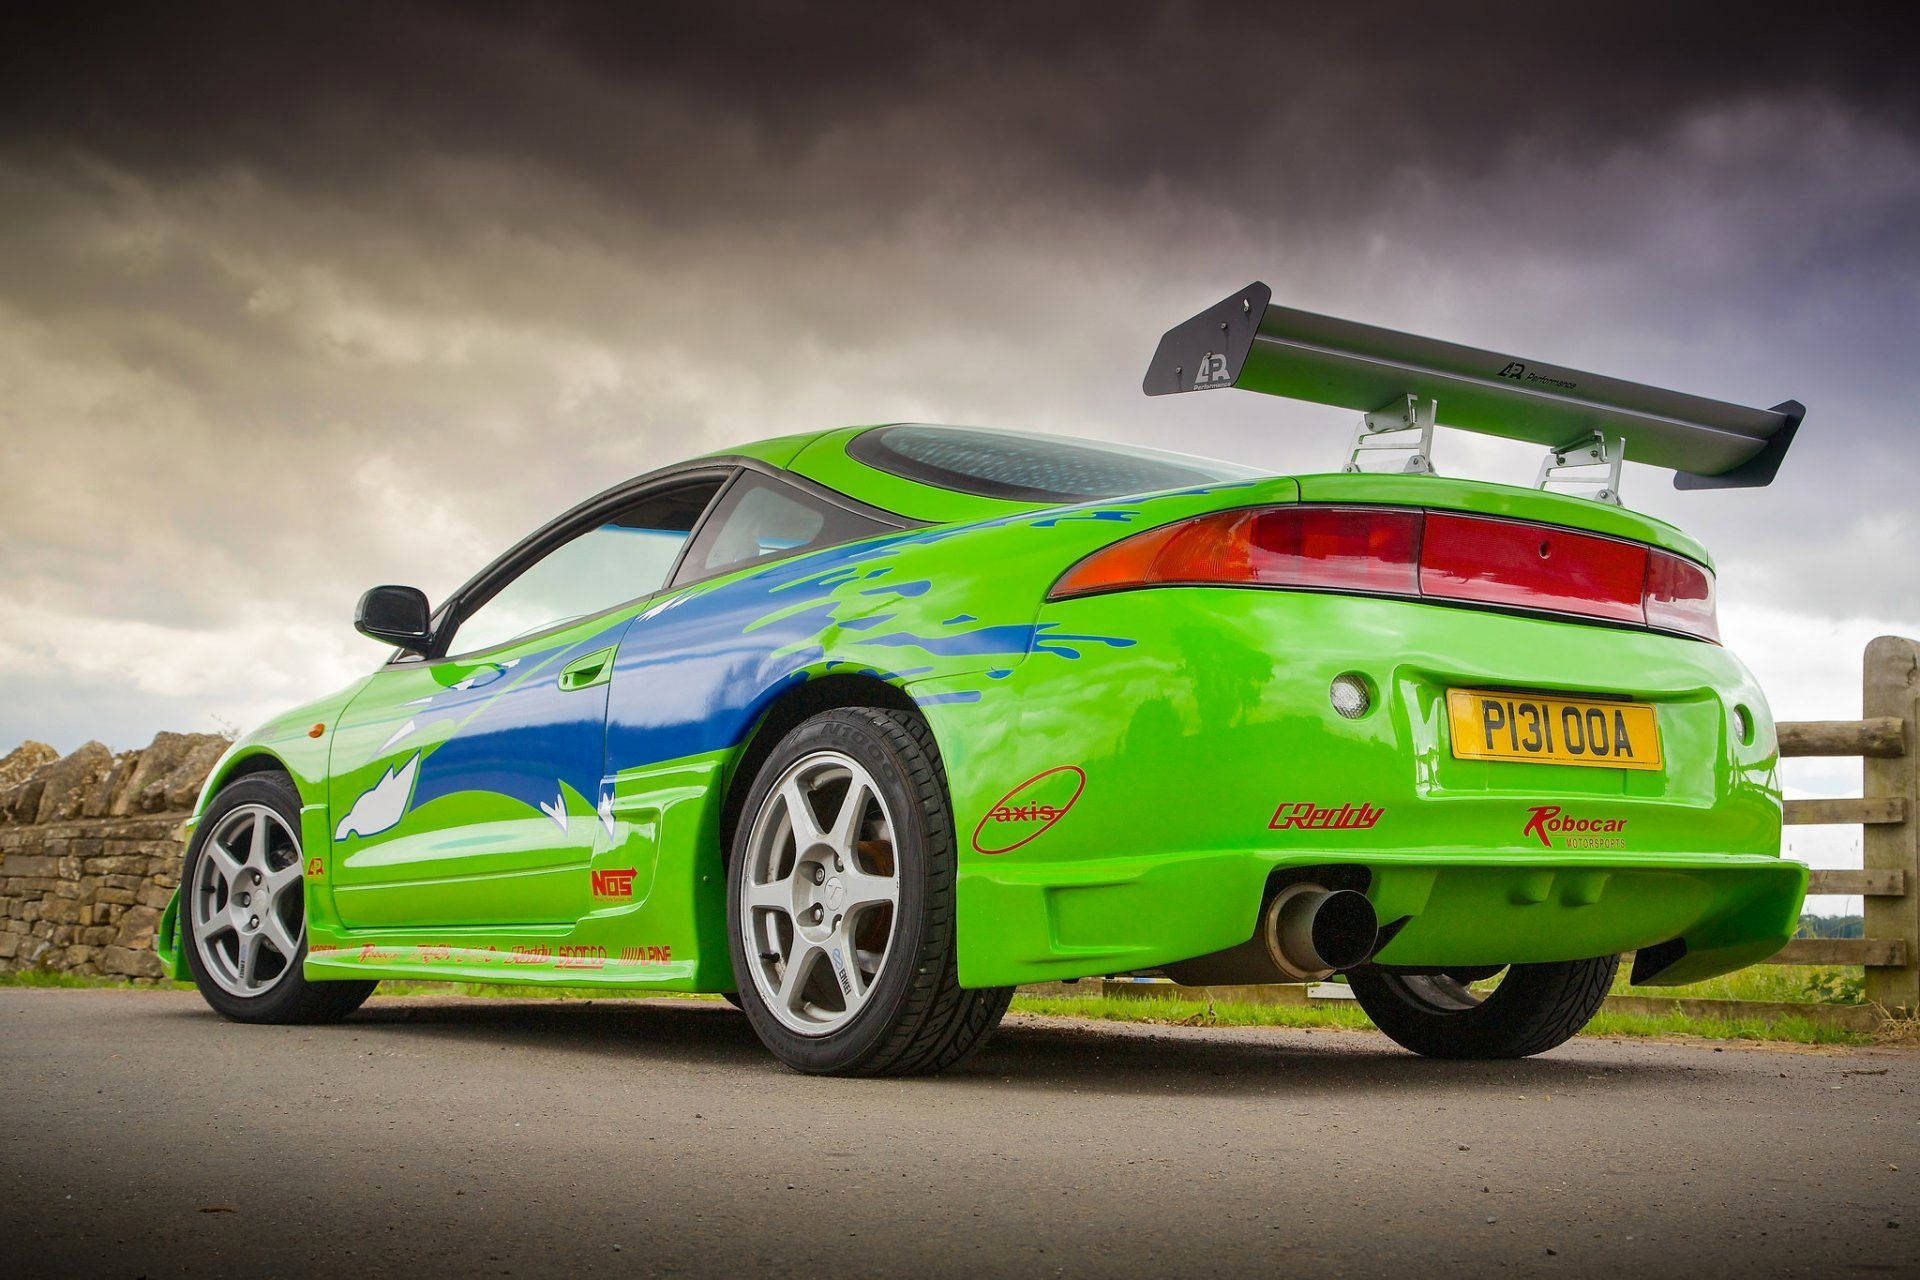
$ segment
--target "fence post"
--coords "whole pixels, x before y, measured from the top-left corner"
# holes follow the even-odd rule
[[[1899,756],[1863,759],[1863,795],[1904,798],[1907,821],[1865,826],[1863,837],[1863,867],[1868,870],[1898,871],[1904,874],[1903,896],[1869,896],[1864,899],[1864,937],[1905,941],[1902,967],[1869,967],[1866,971],[1866,998],[1890,1010],[1920,1015],[1920,642],[1884,635],[1869,642],[1863,660],[1863,717],[1898,717],[1904,725],[1905,753]]]

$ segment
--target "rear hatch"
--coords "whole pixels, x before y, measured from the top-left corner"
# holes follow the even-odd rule
[[[1205,511],[1174,517],[1172,507],[1193,501],[1187,494],[1144,499],[1135,524],[1149,527],[1083,558],[1051,590],[1053,600],[1085,599],[1142,587],[1237,586],[1377,600],[1334,613],[1296,610],[1287,648],[1296,663],[1327,643],[1329,664],[1362,660],[1376,688],[1353,690],[1355,716],[1382,694],[1405,710],[1405,746],[1422,762],[1420,790],[1431,797],[1523,792],[1538,795],[1624,795],[1710,805],[1721,788],[1728,734],[1752,740],[1754,709],[1724,705],[1723,690],[1699,679],[1698,665],[1665,644],[1717,646],[1712,574],[1701,546],[1666,523],[1607,504],[1535,490],[1434,477],[1345,474],[1300,477],[1295,498],[1270,481],[1207,494]],[[1441,608],[1403,615],[1387,603],[1401,600]],[[1607,830],[1582,831],[1580,844],[1604,849]],[[1359,629],[1337,639],[1328,627]]]
[[[1711,569],[1712,563],[1704,547],[1677,528],[1658,519],[1610,504],[1531,488],[1433,476],[1370,474],[1314,474],[1298,478],[1300,501],[1308,503],[1350,503],[1400,505],[1463,511],[1505,518],[1537,521],[1640,542],[1666,549]]]

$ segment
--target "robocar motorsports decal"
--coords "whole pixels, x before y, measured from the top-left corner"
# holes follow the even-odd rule
[[[1523,828],[1523,835],[1538,838],[1543,847],[1555,847],[1555,836],[1560,837],[1560,847],[1575,849],[1623,849],[1627,846],[1623,835],[1628,819],[1607,817],[1578,817],[1565,814],[1559,806],[1538,806],[1529,809],[1529,817]]]

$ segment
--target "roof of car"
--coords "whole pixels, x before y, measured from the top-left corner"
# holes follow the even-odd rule
[[[750,458],[799,475],[864,502],[914,520],[938,523],[988,518],[1017,511],[1037,509],[1050,504],[1007,500],[969,494],[928,485],[874,468],[848,455],[847,442],[880,424],[863,424],[745,443],[716,451],[710,457]]]

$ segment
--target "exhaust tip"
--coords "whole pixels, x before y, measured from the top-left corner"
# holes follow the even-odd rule
[[[1270,906],[1271,942],[1277,965],[1302,977],[1316,978],[1361,964],[1373,955],[1378,935],[1378,918],[1367,895],[1350,889],[1329,891],[1314,884],[1296,884],[1283,889]]]
[[[1326,966],[1335,970],[1347,969],[1365,962],[1372,954],[1378,934],[1378,917],[1367,895],[1351,890],[1339,890],[1328,893],[1312,916],[1310,936],[1313,949]]]

